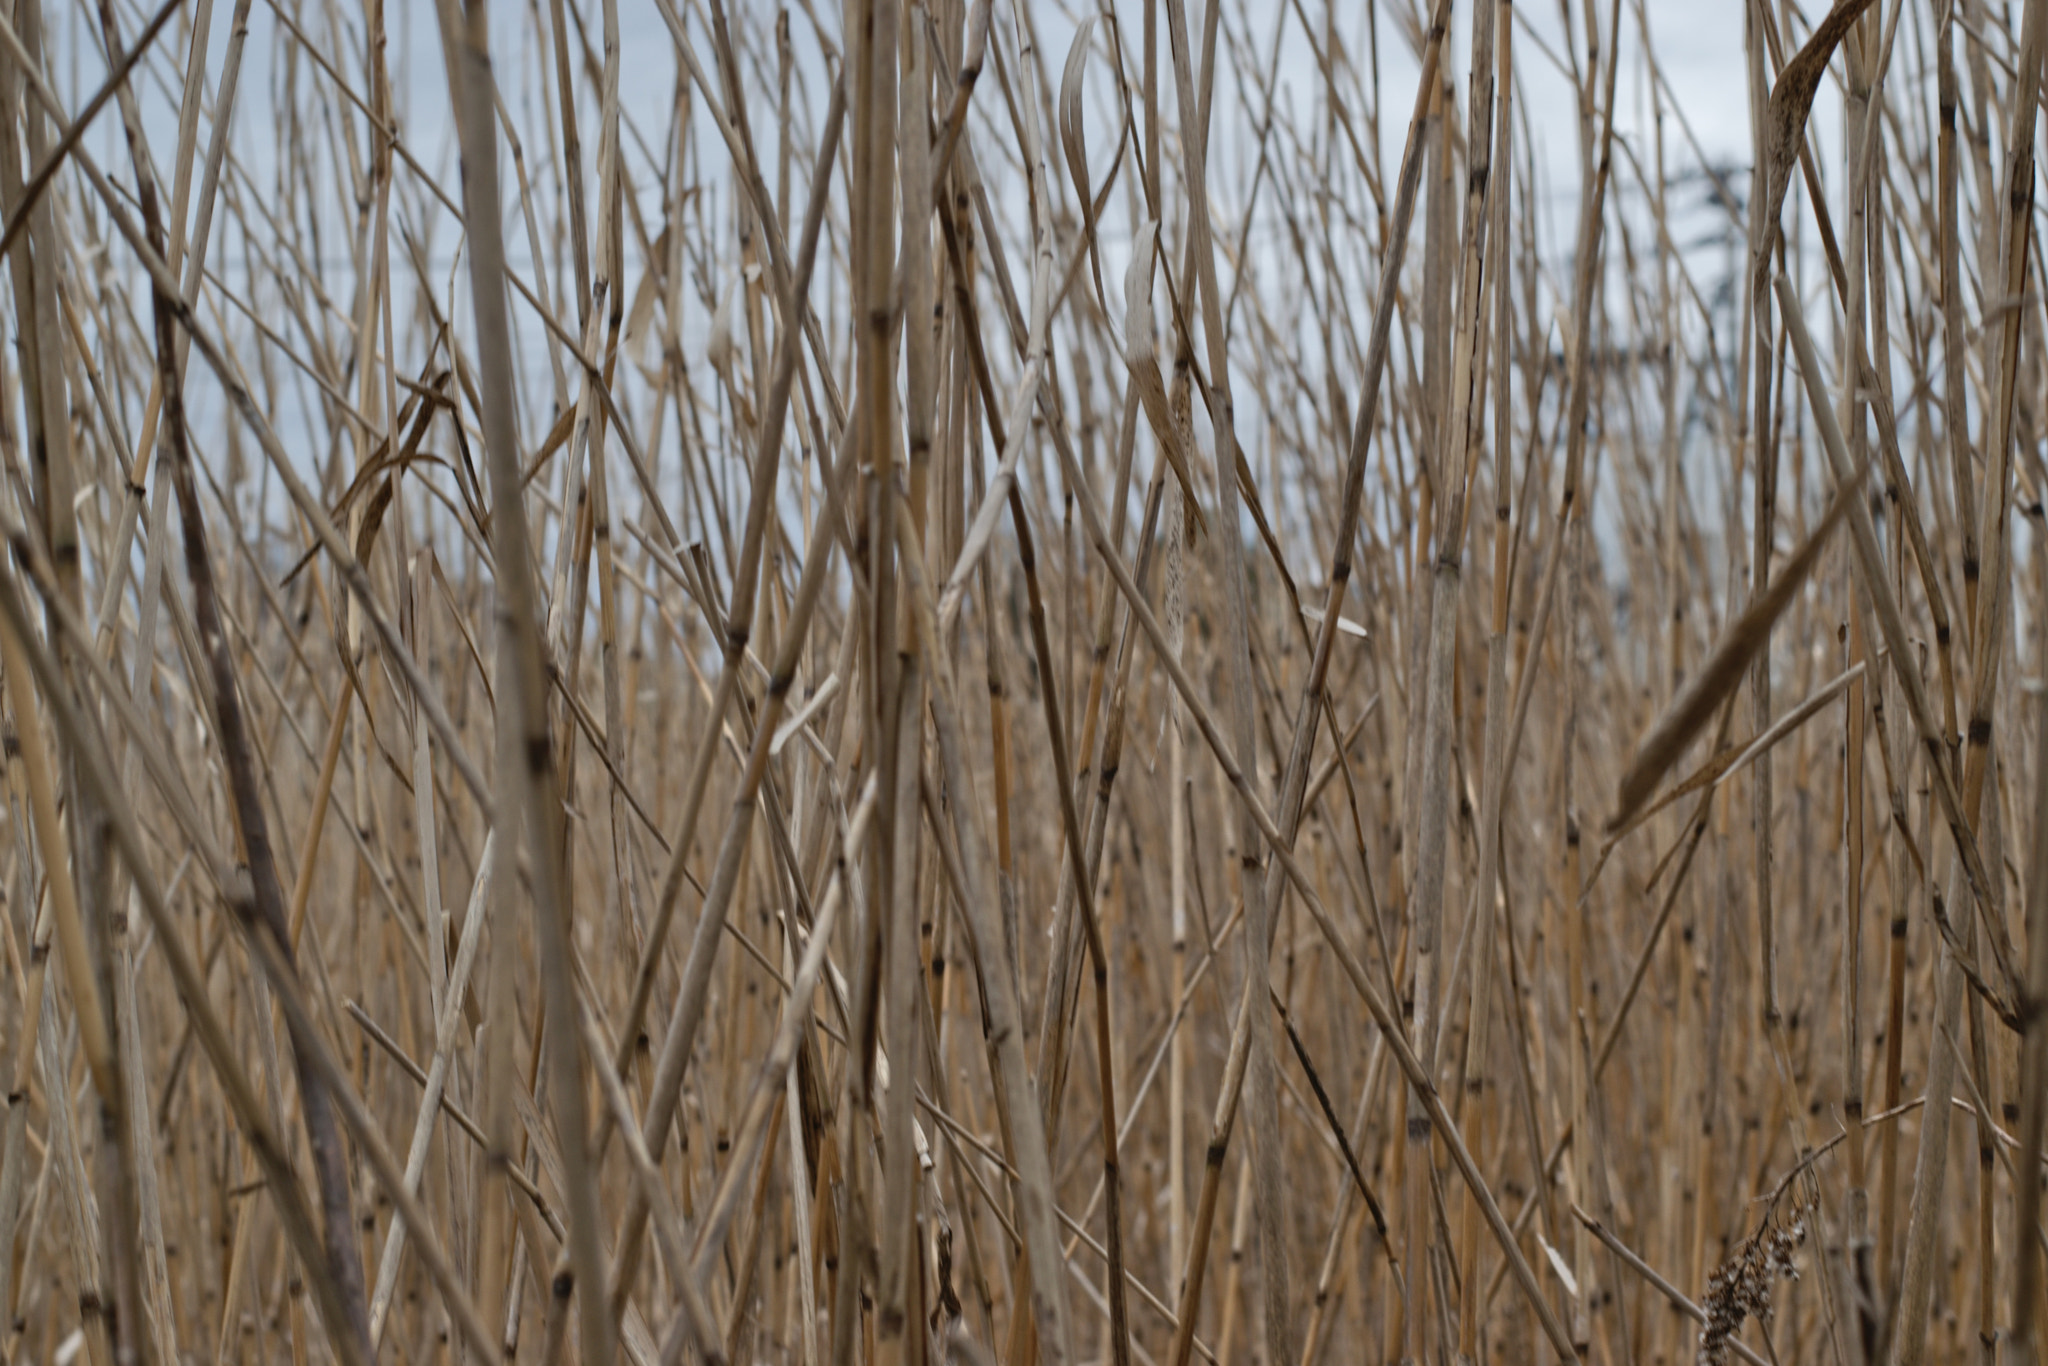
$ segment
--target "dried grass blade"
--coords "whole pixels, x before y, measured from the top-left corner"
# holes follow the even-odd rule
[[[1739,686],[1748,667],[1768,644],[1771,629],[1800,592],[1835,529],[1842,523],[1863,483],[1861,472],[1838,487],[1825,514],[1773,578],[1771,584],[1725,632],[1708,659],[1638,744],[1634,757],[1620,781],[1616,812],[1607,825],[1610,831],[1624,827],[1726,697]]]

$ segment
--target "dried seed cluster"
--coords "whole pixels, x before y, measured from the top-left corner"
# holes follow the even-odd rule
[[[1703,1307],[1706,1318],[1700,1334],[1696,1366],[1722,1366],[1730,1356],[1730,1345],[1747,1317],[1768,1325],[1773,1313],[1773,1287],[1778,1279],[1798,1279],[1796,1253],[1806,1240],[1809,1206],[1803,1203],[1781,1214],[1772,1210],[1756,1230],[1710,1275]]]

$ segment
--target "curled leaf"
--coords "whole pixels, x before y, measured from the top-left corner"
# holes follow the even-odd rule
[[[1186,515],[1186,533],[1191,541],[1206,529],[1183,443],[1185,433],[1170,411],[1167,391],[1156,358],[1149,350],[1128,363],[1133,385],[1159,449],[1179,481]]]
[[[1191,542],[1206,528],[1185,452],[1191,447],[1192,424],[1176,420],[1158,361],[1151,305],[1151,280],[1156,257],[1159,225],[1155,218],[1141,226],[1133,241],[1132,260],[1125,277],[1125,358],[1135,392],[1159,448],[1179,482],[1184,513],[1184,533]]]
[[[1833,52],[1870,4],[1870,0],[1837,0],[1803,47],[1784,65],[1771,93],[1765,154],[1767,173],[1762,221],[1765,231],[1755,250],[1767,253],[1773,249],[1780,213],[1814,99]],[[1758,275],[1760,291],[1768,272]]]
[[[1099,16],[1089,16],[1078,27],[1064,66],[1058,104],[1058,118],[1061,139],[1070,177],[1086,213],[1091,199],[1086,154],[1084,113],[1081,100],[1081,88],[1089,40]]]
[[[1159,226],[1155,217],[1139,228],[1133,240],[1131,263],[1125,275],[1125,350],[1128,362],[1134,365],[1140,357],[1157,357],[1151,296],[1151,280],[1155,263]]]
[[[1098,254],[1095,250],[1096,222],[1096,205],[1090,191],[1085,138],[1085,118],[1082,100],[1082,83],[1089,41],[1099,16],[1091,15],[1079,25],[1064,67],[1058,105],[1058,119],[1062,144],[1069,171],[1081,209],[1085,239],[1089,242],[1091,264],[1098,301],[1107,312]],[[1116,172],[1112,166],[1111,180]]]

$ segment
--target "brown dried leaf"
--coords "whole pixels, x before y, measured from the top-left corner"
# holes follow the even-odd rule
[[[1727,630],[1707,661],[1643,739],[1620,785],[1617,811],[1607,827],[1611,832],[1624,826],[1724,699],[1739,685],[1750,664],[1767,644],[1771,628],[1810,575],[1832,533],[1849,512],[1862,482],[1861,474],[1838,488],[1826,513],[1759,598]]]
[[[1773,247],[1778,220],[1813,102],[1833,52],[1870,4],[1870,0],[1838,0],[1804,45],[1782,69],[1772,91],[1765,149],[1767,174],[1762,220],[1766,227],[1759,250],[1767,253]]]

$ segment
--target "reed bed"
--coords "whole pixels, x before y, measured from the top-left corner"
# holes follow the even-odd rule
[[[1730,5],[1743,56],[1720,98],[1748,114],[1746,156],[1711,158],[1660,62],[1660,8],[1642,0],[1295,3],[613,0],[320,5],[294,0],[14,0],[0,7],[0,235],[9,344],[0,348],[0,712],[7,785],[0,816],[0,1363],[475,1362],[1316,1366],[1321,1361],[2042,1362],[2044,1132],[2048,1111],[2047,293],[2040,284],[2035,141],[2048,3],[1892,0]]]

